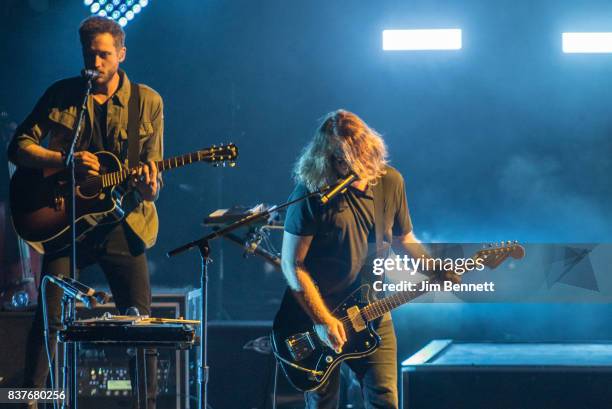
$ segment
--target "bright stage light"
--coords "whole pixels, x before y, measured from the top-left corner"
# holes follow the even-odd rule
[[[129,21],[133,20],[136,14],[140,13],[144,7],[145,7],[149,4],[149,0],[82,0],[85,6],[89,7],[91,14],[105,17],[117,21],[123,28],[127,25]]]
[[[567,32],[562,34],[562,48],[564,53],[612,53],[612,32]]]
[[[462,48],[462,33],[461,29],[412,29],[408,30],[383,30],[383,50],[393,51],[402,50],[458,50]]]

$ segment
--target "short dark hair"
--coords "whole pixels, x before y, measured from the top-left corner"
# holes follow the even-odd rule
[[[83,20],[79,28],[79,35],[82,48],[90,45],[95,36],[105,33],[111,34],[114,40],[114,44],[117,49],[122,48],[125,42],[125,33],[120,25],[112,19],[100,16],[91,16]]]

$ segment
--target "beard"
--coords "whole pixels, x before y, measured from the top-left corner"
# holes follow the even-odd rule
[[[108,71],[104,73],[103,73],[98,77],[95,80],[95,85],[99,87],[107,85],[112,79],[117,72],[116,70],[112,71]]]

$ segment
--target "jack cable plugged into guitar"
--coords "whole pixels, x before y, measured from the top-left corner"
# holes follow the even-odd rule
[[[287,360],[280,356],[275,352],[274,353],[275,357],[279,360],[285,363],[294,368],[311,374],[316,376],[320,376],[324,375],[324,372],[310,369],[302,367]]]

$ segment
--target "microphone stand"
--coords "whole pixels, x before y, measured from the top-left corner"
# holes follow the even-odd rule
[[[253,249],[247,249],[245,243],[245,239],[238,236],[232,233],[229,233],[224,236],[224,238],[236,244],[243,249],[246,250],[245,257],[249,252],[264,259],[276,268],[281,269],[281,260],[279,256],[268,251],[258,246]]]
[[[79,114],[77,125],[73,133],[72,140],[69,150],[66,154],[64,165],[69,169],[70,177],[70,196],[71,243],[70,266],[70,277],[76,281],[76,271],[77,267],[76,252],[76,182],[74,153],[82,126],[85,113],[87,109],[87,102],[93,86],[92,77],[88,76],[86,84],[85,92]],[[63,408],[77,409],[78,383],[77,371],[78,351],[76,342],[68,345],[64,344],[64,357],[63,368],[64,374],[68,373],[68,362],[70,362],[70,385],[64,385],[64,388],[68,386],[69,392],[66,399],[63,404]],[[73,298],[68,298],[62,308],[62,325],[64,328],[76,319],[76,305]]]
[[[201,329],[199,349],[198,378],[199,389],[198,400],[198,409],[207,409],[207,397],[208,389],[209,369],[207,365],[207,344],[208,326],[207,316],[208,268],[210,248],[210,241],[222,237],[227,236],[233,231],[241,227],[246,226],[268,217],[274,212],[281,210],[293,204],[309,198],[316,195],[320,195],[321,191],[316,191],[278,206],[273,206],[264,211],[247,216],[227,226],[214,231],[203,237],[189,242],[166,253],[166,257],[173,257],[196,247],[200,250],[201,262],[200,292],[201,302],[200,311]]]

